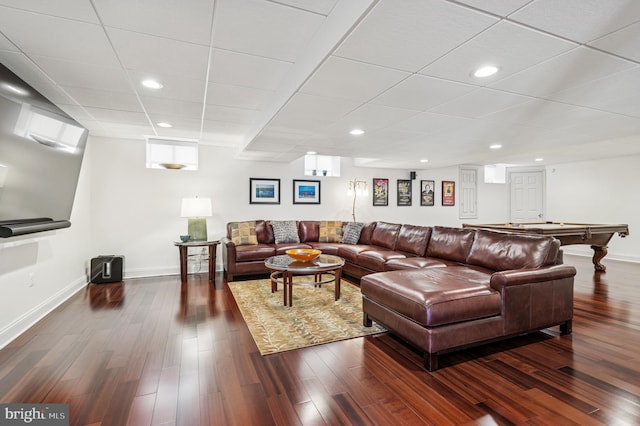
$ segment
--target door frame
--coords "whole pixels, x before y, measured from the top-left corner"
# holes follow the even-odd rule
[[[542,204],[541,208],[542,212],[542,217],[541,221],[546,221],[546,167],[539,167],[534,166],[530,167],[506,167],[507,196],[508,200],[507,205],[507,217],[509,218],[509,222],[512,222],[512,201],[511,197],[512,191],[511,184],[512,186],[512,175],[520,173],[529,173],[540,172],[542,179],[541,189],[542,193],[541,196]]]

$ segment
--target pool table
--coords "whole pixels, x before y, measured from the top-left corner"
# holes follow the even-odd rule
[[[629,232],[627,224],[590,224],[559,222],[538,222],[536,223],[517,223],[495,224],[463,224],[463,227],[470,228],[479,228],[518,233],[546,235],[552,236],[560,240],[561,245],[586,244],[590,245],[594,252],[592,260],[596,271],[605,271],[606,267],[599,262],[607,255],[607,244],[616,232],[621,237],[627,236]]]

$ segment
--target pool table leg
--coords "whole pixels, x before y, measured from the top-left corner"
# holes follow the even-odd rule
[[[593,249],[594,253],[592,260],[596,271],[602,271],[602,272],[606,271],[606,267],[599,262],[608,254],[607,246],[598,246],[592,245],[591,248]]]

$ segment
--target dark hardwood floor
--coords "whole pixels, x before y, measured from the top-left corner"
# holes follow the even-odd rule
[[[556,328],[503,342],[442,356],[441,369],[430,374],[423,369],[421,355],[389,335],[361,338],[261,357],[220,273],[214,289],[202,275],[191,275],[185,292],[177,276],[126,280],[124,284],[91,285],[65,303],[0,352],[0,402],[69,403],[71,425],[331,425],[472,424],[489,425],[640,424],[640,265],[606,260],[607,273],[595,273],[589,259],[565,255],[565,263],[576,265],[574,334],[560,337]]]

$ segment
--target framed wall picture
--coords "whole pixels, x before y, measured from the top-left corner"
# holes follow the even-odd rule
[[[293,204],[320,204],[320,180],[293,180]]]
[[[389,180],[382,178],[373,178],[373,206],[388,206],[388,186]]]
[[[280,204],[280,179],[250,178],[250,204]]]
[[[435,181],[431,180],[421,180],[420,203],[421,206],[434,206],[434,199]]]
[[[397,206],[412,206],[412,180],[406,179],[397,179]]]
[[[455,181],[442,181],[442,206],[455,206]]]

